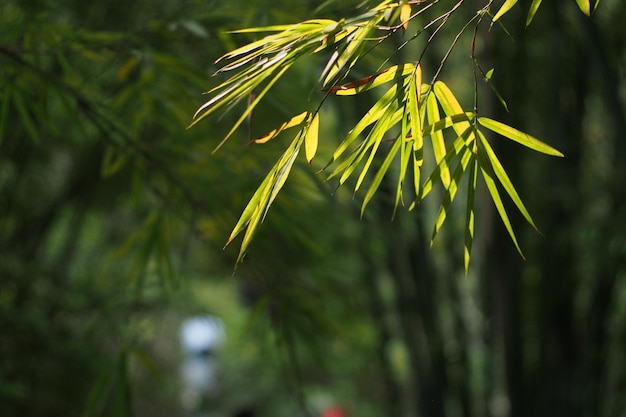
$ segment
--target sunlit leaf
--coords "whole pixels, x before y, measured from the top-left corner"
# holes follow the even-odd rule
[[[332,87],[329,91],[334,94],[339,95],[354,95],[371,89],[395,79],[403,77],[414,72],[415,68],[412,64],[401,64],[386,69],[374,75],[368,76],[356,81],[341,85]]]
[[[430,135],[433,146],[433,149],[435,157],[435,161],[439,164],[445,156],[446,152],[445,144],[443,134],[440,129],[432,129],[431,133],[423,133],[426,135]],[[430,125],[433,126],[440,122],[440,117],[438,105],[434,94],[428,94],[426,111]],[[440,173],[442,182],[444,187],[448,187],[450,182],[450,174],[448,168],[444,166]]]
[[[453,160],[465,149],[471,149],[470,146],[475,137],[472,126],[468,126],[468,128],[458,137],[455,140],[445,156],[433,171],[422,188],[420,195],[420,199],[422,199],[431,192],[435,184],[441,181],[443,171],[449,171],[449,167]]]
[[[490,169],[488,163],[482,157],[480,153],[478,154],[481,173],[491,197],[503,223],[520,255],[524,258],[524,256],[519,245],[516,237],[497,188],[493,173]]]
[[[459,184],[472,156],[472,152],[467,148],[463,153],[450,182],[447,188],[436,219],[434,229],[431,238],[431,245],[446,219],[449,210],[458,190],[458,184]]]
[[[444,112],[448,116],[452,116],[465,113],[458,101],[446,84],[438,80],[433,86],[433,90],[440,105]],[[468,121],[456,123],[452,126],[457,135],[461,135],[470,125],[469,120]]]
[[[316,113],[306,131],[304,140],[305,146],[305,153],[306,159],[309,164],[311,163],[316,153],[318,145],[319,129],[319,113],[320,112]]]
[[[296,126],[300,124],[305,120],[309,113],[305,111],[298,115],[293,117],[289,120],[285,122],[280,126],[262,137],[255,139],[250,142],[252,144],[261,144],[266,143],[280,134],[284,130]]]
[[[421,64],[417,64],[413,77],[413,84],[408,86],[409,90],[407,106],[409,107],[410,125],[413,142],[413,166],[415,197],[419,196],[420,179],[421,173],[421,168],[423,161],[423,135],[422,128],[423,124],[422,109],[420,109],[420,104],[422,81],[422,69]],[[406,171],[401,174],[404,179]]]
[[[411,9],[411,5],[407,3],[404,3],[401,7],[400,17],[400,21],[402,25],[404,31],[406,31],[407,30],[412,11]]]
[[[465,231],[464,256],[464,267],[466,275],[468,274],[475,229],[475,198],[477,182],[478,159],[474,158],[472,162],[468,184],[467,203],[466,208]]]
[[[368,126],[376,122],[385,112],[390,103],[397,98],[398,90],[398,84],[396,83],[379,99],[361,119],[354,128],[350,131],[348,135],[336,149],[333,154],[331,160],[327,165],[340,158],[343,154],[350,146]]]
[[[387,172],[394,158],[403,145],[403,141],[396,139],[393,144],[372,181],[365,195],[361,210],[361,215],[362,217],[367,205],[379,187],[382,180],[384,176]]]
[[[492,131],[521,144],[529,148],[548,155],[563,157],[564,155],[559,151],[552,147],[529,135],[502,123],[485,117],[481,117],[477,119],[481,125]]]
[[[479,148],[479,152],[484,150],[486,158],[489,162],[494,173],[510,197],[529,224],[530,224],[537,230],[536,226],[506,172],[489,143],[483,134],[479,130],[478,134],[481,146]]]
[[[530,6],[526,21],[526,26],[529,26],[534,18],[535,15],[538,9],[541,4],[542,0],[533,0],[533,1]]]
[[[512,8],[518,1],[519,0],[506,0],[499,10],[498,11],[493,18],[493,22],[495,22]]]
[[[389,130],[393,126],[401,119],[402,110],[397,110],[397,103],[395,100],[388,108],[386,112],[376,124],[367,139],[368,145],[371,149],[368,158],[365,163],[355,186],[355,193],[358,191],[373,161],[377,151],[385,135]],[[344,177],[344,181],[348,177]],[[364,155],[365,151],[362,152]]]
[[[581,11],[588,16],[592,15],[591,14],[591,11],[590,0],[576,0],[576,2]]]

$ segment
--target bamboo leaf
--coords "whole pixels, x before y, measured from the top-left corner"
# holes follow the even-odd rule
[[[518,0],[506,0],[494,17],[492,21],[495,22],[506,13],[516,4]]]
[[[517,192],[506,172],[486,138],[480,131],[478,131],[481,147],[479,147],[479,152],[482,150],[485,154],[486,158],[485,160],[489,162],[492,169],[498,179],[508,194],[524,217],[537,231],[538,229],[535,224]]]
[[[275,168],[273,168],[271,172],[267,175],[261,184],[257,189],[249,201],[244,210],[237,223],[233,229],[225,245],[228,246],[232,241],[248,224],[255,213],[259,211],[261,207],[264,207],[271,190],[271,182]]]
[[[464,112],[458,101],[446,84],[438,80],[433,86],[433,90],[440,105],[446,115],[451,116],[464,113]],[[453,127],[457,135],[461,135],[470,125],[469,121],[464,123],[462,122],[453,125]]]
[[[595,0],[595,3],[593,7],[593,11],[595,11],[599,5],[601,0]]]
[[[355,186],[355,193],[359,190],[360,186],[372,163],[379,147],[386,132],[400,120],[402,116],[402,110],[397,111],[397,103],[395,100],[388,108],[385,114],[375,125],[367,140],[368,144],[371,148],[369,157],[365,163],[360,175]]]
[[[459,184],[472,156],[472,152],[467,148],[463,153],[459,162],[455,170],[449,185],[447,188],[435,222],[434,230],[433,231],[430,244],[432,244],[438,232],[441,228],[447,216],[450,207],[455,197],[458,190],[458,184]]]
[[[492,131],[534,150],[549,155],[563,157],[564,155],[559,151],[552,147],[529,135],[502,123],[485,117],[481,117],[477,119],[481,125]]]
[[[411,5],[409,3],[405,3],[401,5],[400,17],[400,21],[402,25],[404,31],[406,31],[407,30],[412,11],[411,9]]]
[[[591,11],[590,0],[576,0],[576,2],[581,11],[586,15],[589,16],[591,15]]]
[[[285,122],[280,126],[270,132],[264,136],[257,139],[252,140],[249,144],[262,144],[266,143],[280,134],[282,131],[300,124],[305,120],[309,113],[305,111],[298,115],[293,117],[289,120]]]
[[[379,187],[382,180],[384,176],[388,170],[394,158],[403,145],[403,141],[396,138],[391,148],[382,163],[365,195],[361,210],[361,218],[363,215],[366,207],[369,202],[372,198]]]
[[[541,4],[542,0],[533,0],[533,1],[530,6],[526,21],[526,26],[528,27],[531,23],[538,9]]]
[[[339,95],[354,95],[374,88],[395,79],[401,78],[415,71],[415,67],[411,64],[402,64],[400,65],[392,66],[374,75],[368,76],[356,81],[337,86],[332,87],[329,91],[334,94]]]
[[[483,159],[480,153],[478,155],[479,159],[479,163],[483,179],[484,180],[496,208],[504,225],[521,257],[525,259],[516,237],[500,196],[497,187],[494,176],[489,167],[487,162],[483,160]]]
[[[473,127],[469,126],[463,134],[456,138],[452,145],[445,156],[435,168],[422,188],[419,199],[422,199],[431,191],[435,184],[441,180],[443,171],[449,171],[449,166],[454,159],[460,154],[463,149],[468,148],[472,141],[474,140]]]
[[[343,154],[349,147],[368,126],[380,119],[380,118],[385,112],[385,110],[393,100],[397,97],[398,91],[398,85],[394,84],[370,109],[350,132],[344,140],[336,149],[331,159],[326,166],[330,165],[334,161],[341,157]]]
[[[259,92],[255,99],[252,101],[234,124],[226,135],[216,147],[213,152],[216,152],[232,135],[236,130],[248,117],[257,105],[265,95],[271,88],[282,76],[290,67],[291,63],[284,66],[268,83],[261,92]]]
[[[305,147],[305,153],[306,159],[309,164],[311,163],[316,153],[318,145],[319,135],[319,113],[320,112],[316,113],[306,131],[304,139]]]
[[[464,264],[465,274],[468,274],[472,248],[475,229],[475,197],[477,182],[478,160],[474,157],[470,171],[466,209],[465,232],[464,257]]]
[[[446,149],[443,134],[440,129],[431,128],[429,133],[422,132],[426,135],[430,134],[434,152],[435,160],[438,164],[442,161],[446,154]],[[433,126],[440,122],[439,108],[434,94],[429,94],[427,100],[427,106],[426,111],[430,125]],[[450,174],[448,168],[444,166],[440,172],[443,185],[447,188],[450,182]]]
[[[424,119],[421,114],[420,103],[422,83],[422,72],[421,63],[417,64],[413,77],[413,84],[409,86],[408,102],[409,110],[411,132],[413,136],[413,176],[415,195],[416,199],[419,195],[421,168],[423,161],[423,133],[422,128]],[[403,179],[406,174],[406,170],[400,173]]]

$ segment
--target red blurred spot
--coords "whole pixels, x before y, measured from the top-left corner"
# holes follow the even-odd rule
[[[331,407],[324,411],[321,417],[348,417],[345,413],[341,408],[337,407]]]

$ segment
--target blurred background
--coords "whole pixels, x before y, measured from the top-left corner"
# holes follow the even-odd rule
[[[626,46],[623,27],[626,11],[623,0],[604,0],[591,20],[580,13],[574,1],[544,2],[530,28],[524,29],[528,0],[502,18],[509,35],[498,26],[480,32],[475,52],[483,68],[495,67],[493,82],[509,105],[508,113],[486,86],[480,90],[479,111],[536,136],[565,153],[565,159],[549,158],[494,138],[494,146],[542,233],[535,232],[521,216],[512,218],[526,261],[519,256],[481,184],[477,199],[477,225],[470,274],[462,272],[464,204],[454,204],[445,227],[430,248],[430,236],[440,197],[432,197],[413,212],[401,208],[392,220],[394,183],[385,184],[360,220],[360,199],[318,174],[331,150],[371,105],[366,96],[328,100],[322,114],[321,154],[310,168],[302,158],[268,216],[243,263],[233,272],[239,242],[222,248],[242,209],[287,142],[248,147],[249,138],[260,136],[322,96],[315,84],[325,61],[317,57],[295,66],[242,130],[217,153],[211,154],[236,116],[236,111],[186,130],[206,91],[216,85],[214,59],[253,38],[227,32],[238,28],[300,21],[315,16],[338,18],[351,15],[358,0],[324,4],[302,0],[109,0],[101,1],[3,0],[0,8],[0,414],[5,417],[106,416],[323,416],[327,417],[424,416],[626,416]],[[469,36],[462,38],[441,76],[469,109],[473,99]],[[426,79],[430,79],[457,31],[484,4],[466,1],[431,46],[423,62]],[[403,40],[400,33],[371,53],[372,63],[384,56],[398,62],[415,61],[425,42],[422,38],[397,51]],[[435,14],[411,22],[406,37],[431,20]],[[354,76],[373,74],[366,59]]]

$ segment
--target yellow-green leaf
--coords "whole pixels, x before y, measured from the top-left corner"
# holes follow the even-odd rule
[[[309,114],[307,111],[293,117],[289,120],[285,122],[280,126],[262,137],[252,140],[250,144],[261,144],[266,143],[270,140],[274,138],[284,130],[298,125],[302,123]]]
[[[481,117],[477,119],[481,125],[492,131],[534,150],[549,155],[562,157],[564,156],[561,152],[537,139],[532,136],[511,127],[503,123],[485,117]]]
[[[316,153],[318,145],[319,131],[319,111],[313,118],[306,131],[304,140],[305,144],[305,153],[306,159],[309,164],[311,163]]]
[[[543,0],[533,0],[529,9],[528,16],[527,14],[526,26],[529,26],[533,19],[542,1]]]
[[[491,171],[488,166],[479,153],[479,163],[483,178],[493,201],[504,225],[508,232],[516,248],[523,259],[525,259],[516,237],[497,188],[493,173]]]
[[[576,2],[581,11],[588,16],[592,15],[591,14],[591,11],[590,0],[576,0]]]
[[[493,19],[493,22],[495,22],[512,8],[518,1],[519,0],[506,0],[496,14]]]
[[[409,19],[410,19],[412,10],[411,9],[411,5],[407,3],[405,3],[401,6],[400,19],[404,31],[405,30],[406,31],[408,27]]]
[[[430,133],[423,133],[426,135],[430,134],[436,162],[439,164],[446,155],[446,150],[443,135],[440,129],[431,129]],[[440,117],[438,105],[434,94],[428,94],[426,111],[430,125],[433,126],[440,122]],[[450,174],[447,166],[443,166],[440,174],[443,185],[447,188],[450,182]]]
[[[455,170],[449,185],[447,188],[435,222],[434,230],[433,231],[430,244],[432,244],[438,232],[441,228],[447,216],[450,207],[455,197],[458,190],[458,186],[473,154],[469,149],[466,149],[461,158]]]
[[[374,75],[368,76],[356,81],[337,86],[332,87],[329,91],[334,94],[339,95],[354,95],[371,89],[395,79],[403,77],[414,72],[415,68],[412,64],[402,64],[400,65],[392,66]]]
[[[480,131],[478,131],[481,147],[479,147],[479,152],[485,152],[486,160],[488,160],[494,173],[506,191],[526,220],[537,230],[538,230],[534,222],[518,194],[509,177],[486,138]]]
[[[468,274],[475,228],[475,213],[474,211],[475,197],[477,182],[478,161],[475,157],[470,168],[470,173],[467,197],[465,228],[464,260],[465,275]]]

